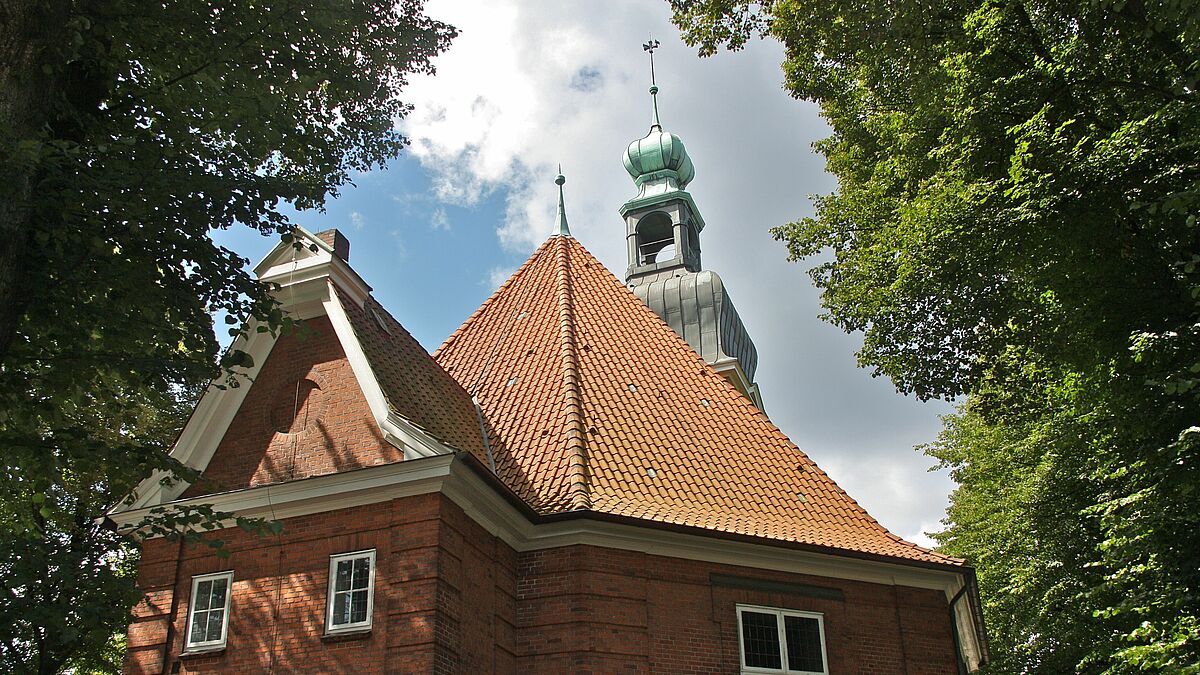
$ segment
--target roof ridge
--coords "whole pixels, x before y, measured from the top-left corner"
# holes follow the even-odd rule
[[[585,431],[584,426],[582,392],[575,321],[574,292],[570,264],[570,239],[566,236],[557,236],[557,285],[560,350],[562,363],[563,411],[565,418],[567,466],[569,483],[568,490],[571,508],[575,510],[591,508],[589,472]]]
[[[674,338],[674,341],[688,349],[697,364],[712,375],[717,386],[735,392],[740,402],[744,403],[751,413],[765,424],[769,433],[784,441],[786,445],[800,454],[811,468],[828,480],[829,484],[844,497],[872,524],[893,540],[916,549],[929,552],[950,560],[960,560],[933,549],[929,549],[907,540],[893,532],[880,522],[811,458],[806,452],[775,424],[765,412],[756,406],[729,381],[701,356],[663,319],[614,277],[619,288],[637,301],[635,305],[653,322],[661,324],[668,339]],[[584,245],[576,240],[580,250],[598,264],[603,266]]]
[[[639,309],[649,319],[665,328],[664,334],[686,348],[699,366],[713,376],[716,386],[734,392],[753,417],[757,417],[766,427],[768,433],[781,440],[793,450],[801,455],[808,465],[827,480],[829,485],[848,501],[870,524],[877,528],[886,536],[897,542],[917,550],[928,552],[945,559],[957,561],[960,560],[935,550],[926,548],[907,540],[893,532],[881,523],[864,507],[825,471],[796,443],[775,424],[766,413],[756,406],[730,382],[701,357],[670,325],[633,294],[626,285],[622,284],[614,277],[617,286],[637,302],[632,304]],[[591,252],[579,241],[575,240],[581,252],[603,267]],[[591,485],[589,481],[589,499]]]

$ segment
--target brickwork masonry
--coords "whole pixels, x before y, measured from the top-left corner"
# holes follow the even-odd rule
[[[588,546],[575,546],[518,553],[485,531],[450,500],[434,493],[349,510],[287,519],[280,537],[258,537],[235,530],[224,533],[231,556],[219,559],[209,548],[155,540],[146,543],[138,580],[147,597],[137,608],[130,629],[125,673],[521,673],[739,673],[736,604],[749,604],[822,613],[830,673],[956,674],[947,599],[935,591],[767,571]],[[378,554],[372,631],[353,639],[331,640],[324,636],[329,555],[374,548]],[[227,647],[207,656],[181,655],[192,576],[228,570],[234,573]]]

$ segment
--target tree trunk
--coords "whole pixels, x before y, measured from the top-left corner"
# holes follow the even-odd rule
[[[33,2],[26,0],[0,0],[0,365],[6,360],[14,336],[28,303],[32,281],[28,276],[27,256],[30,242],[33,194],[45,129],[55,114],[56,89],[62,67],[54,44],[72,10],[72,3],[68,0]]]

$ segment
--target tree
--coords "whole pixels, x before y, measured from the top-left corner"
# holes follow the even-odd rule
[[[78,406],[69,404],[53,432],[47,429],[46,438],[60,441],[44,450],[50,459],[34,473],[30,467],[8,464],[0,475],[0,582],[7,594],[0,605],[0,672],[57,673],[69,666],[77,672],[118,672],[123,654],[119,642],[131,608],[140,596],[132,583],[138,556],[132,540],[105,527],[98,516],[132,490],[140,474],[127,466],[98,461],[123,450],[132,457],[148,448],[161,449],[176,436],[181,419],[186,419],[192,396],[137,401],[105,391],[85,395]]]
[[[832,258],[811,270],[831,322],[865,337],[858,361],[918,397],[968,398],[931,451],[960,481],[941,540],[945,549],[977,561],[999,669],[1018,672],[1200,670],[1200,601],[1195,551],[1200,550],[1200,521],[1193,507],[1198,480],[1197,375],[1200,370],[1200,246],[1195,215],[1200,192],[1200,5],[1182,0],[900,0],[865,4],[844,0],[672,0],[676,22],[702,54],[741,47],[756,34],[771,35],[786,45],[785,85],[793,95],[818,101],[834,133],[816,145],[839,180],[837,192],[818,198],[816,216],[774,229],[795,260],[831,250]]]
[[[162,452],[172,434],[146,431],[147,421],[174,410],[180,394],[217,375],[217,346],[211,316],[222,313],[231,327],[253,317],[265,331],[289,327],[267,293],[244,269],[246,260],[212,242],[211,230],[246,225],[267,234],[287,232],[291,225],[279,208],[318,209],[358,172],[381,166],[407,143],[393,126],[409,109],[399,96],[408,74],[433,72],[430,58],[446,48],[455,31],[424,15],[420,0],[307,0],[200,2],[129,0],[0,0],[0,443],[3,449],[5,540],[0,569],[10,593],[0,597],[0,616],[21,615],[21,626],[0,636],[4,664],[47,673],[92,653],[124,622],[130,580],[64,586],[29,609],[44,564],[64,572],[73,559],[99,574],[120,555],[116,539],[93,525],[107,503],[156,468],[190,476]],[[250,363],[236,350],[220,360],[228,374]],[[75,631],[85,623],[104,630]]]

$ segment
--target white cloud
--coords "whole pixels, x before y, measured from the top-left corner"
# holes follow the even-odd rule
[[[743,51],[699,60],[670,24],[668,4],[617,0],[554,2],[433,0],[427,11],[462,30],[449,52],[437,59],[438,76],[414,78],[405,98],[418,107],[401,125],[413,141],[412,151],[433,178],[434,197],[446,204],[477,206],[489,195],[502,195],[506,208],[496,236],[511,251],[530,251],[551,232],[556,202],[555,165],[563,164],[567,211],[573,233],[617,275],[625,270],[624,226],[616,210],[635,190],[620,161],[625,146],[649,128],[648,62],[640,46],[650,33],[662,41],[656,59],[662,124],[684,140],[698,172],[690,189],[708,225],[702,236],[705,266],[721,274],[760,352],[759,380],[769,416],[879,520],[894,531],[928,542],[921,533],[942,517],[951,483],[945,473],[927,473],[931,461],[911,448],[934,439],[945,404],[922,405],[896,395],[889,383],[855,367],[853,353],[861,341],[819,321],[819,296],[804,273],[808,265],[787,263],[785,249],[771,238],[767,228],[812,214],[808,194],[829,192],[835,186],[810,144],[829,134],[813,105],[793,100],[781,90],[783,49],[775,41],[754,41]],[[496,288],[512,270],[498,268],[488,271],[488,282]]]
[[[451,50],[437,59],[438,76],[415,78],[405,96],[418,107],[401,125],[414,142],[411,151],[433,175],[435,196],[449,204],[473,206],[499,188],[506,192],[506,218],[500,230],[501,241],[511,249],[532,249],[548,232],[553,218],[555,165],[561,162],[568,179],[569,211],[583,231],[609,223],[614,207],[629,196],[632,187],[620,164],[620,150],[648,127],[648,67],[639,45],[646,27],[663,21],[661,8],[630,2],[576,4],[499,2],[475,3],[447,1],[429,3],[429,13],[462,29]],[[675,52],[679,61],[694,59],[682,47]],[[613,105],[614,100],[628,103],[623,109]]]
[[[407,255],[407,247],[404,239],[404,235],[400,229],[391,229],[389,232],[392,243],[395,248],[395,253],[396,257],[402,258]]]
[[[364,226],[365,220],[361,213],[354,211],[350,213],[349,218],[351,224],[354,230],[361,231]]]
[[[928,533],[940,531],[944,527],[938,522],[922,522],[916,531],[905,533],[899,533],[903,538],[926,548],[934,548],[939,544]]]
[[[431,223],[431,228],[435,230],[448,231],[452,228],[445,208],[438,207],[433,213]]]
[[[490,269],[485,279],[480,282],[484,284],[489,288],[493,290],[497,288],[505,282],[516,271],[516,267],[505,267],[501,266]]]

